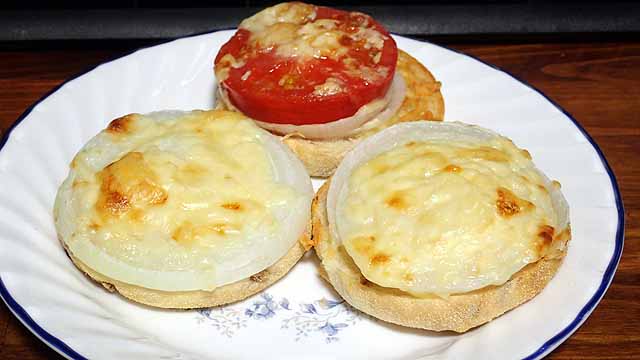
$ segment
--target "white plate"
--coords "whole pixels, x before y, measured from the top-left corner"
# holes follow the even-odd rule
[[[551,177],[560,181],[570,205],[573,235],[568,254],[558,273],[539,296],[492,322],[461,335],[412,330],[376,321],[349,308],[318,276],[317,263],[312,252],[283,279],[260,294],[235,305],[204,311],[164,311],[141,306],[109,293],[81,274],[69,261],[56,238],[51,211],[57,188],[67,174],[69,162],[82,145],[114,118],[132,112],[147,112],[164,109],[211,108],[214,100],[212,62],[220,46],[233,34],[230,30],[181,39],[142,50],[100,66],[64,84],[25,113],[0,150],[0,294],[14,314],[40,338],[66,357],[137,359],[144,357],[180,359],[223,358],[333,359],[496,358],[536,358],[545,355],[575,331],[595,307],[611,281],[621,253],[623,241],[622,205],[614,176],[597,146],[572,118],[538,92],[507,74],[467,56],[427,43],[396,37],[399,46],[425,64],[441,82],[446,105],[446,119],[478,124],[504,134],[529,151],[540,168]]]

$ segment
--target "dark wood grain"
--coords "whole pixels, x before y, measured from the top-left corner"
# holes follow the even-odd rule
[[[588,131],[602,148],[618,179],[626,210],[625,248],[616,276],[604,299],[580,329],[549,356],[554,359],[640,359],[640,229],[640,42],[612,43],[601,43],[525,44],[445,44],[500,67],[541,90],[575,117]],[[77,49],[29,51],[0,51],[0,131],[5,132],[19,115],[34,102],[70,76],[130,50],[125,48],[105,49]],[[11,315],[3,304],[0,308],[0,359],[46,359],[58,356],[39,341]],[[522,335],[526,336],[526,329],[522,329]]]

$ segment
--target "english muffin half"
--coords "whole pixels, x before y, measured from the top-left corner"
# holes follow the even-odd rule
[[[557,182],[551,181],[535,167],[528,152],[517,147],[508,139],[486,129],[460,123],[438,123],[417,122],[396,125],[364,141],[348,153],[332,178],[318,191],[312,207],[313,237],[316,252],[322,261],[323,276],[347,302],[364,312],[385,321],[411,327],[439,331],[448,330],[463,332],[487,322],[534,297],[552,278],[561,264],[571,236],[568,207]]]
[[[193,308],[214,306],[241,300],[267,287],[287,273],[309,247],[310,216],[309,212],[313,191],[308,173],[293,153],[277,139],[240,114],[226,111],[164,111],[144,115],[131,114],[112,121],[108,127],[88,142],[73,159],[68,177],[59,189],[54,206],[55,223],[60,241],[76,266],[94,280],[132,300],[152,306],[167,308]]]

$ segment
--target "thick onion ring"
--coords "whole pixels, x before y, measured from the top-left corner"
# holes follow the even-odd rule
[[[246,278],[267,268],[284,256],[306,230],[309,222],[309,213],[313,192],[310,178],[301,162],[279,139],[265,131],[256,127],[260,138],[269,156],[276,182],[287,184],[300,194],[295,203],[285,204],[274,209],[274,215],[280,225],[281,230],[274,239],[270,237],[269,246],[253,249],[240,259],[225,259],[224,264],[208,271],[167,271],[148,269],[133,266],[106,253],[89,241],[70,241],[76,225],[75,221],[78,217],[78,209],[73,206],[72,186],[75,175],[71,174],[62,185],[57,195],[55,209],[57,230],[69,251],[94,270],[114,279],[131,284],[157,290],[174,291],[210,290]],[[104,154],[106,163],[113,161],[112,157],[120,151],[119,142],[115,142],[103,131],[87,143],[83,149],[94,147],[108,148],[110,152]],[[163,111],[143,115],[158,122],[171,121],[191,113],[179,111]],[[97,169],[101,168],[103,164],[97,163]]]
[[[352,173],[357,167],[380,154],[412,141],[424,141],[435,140],[457,142],[466,142],[482,144],[501,136],[493,131],[476,126],[455,122],[439,122],[418,121],[398,124],[388,128],[364,140],[351,150],[344,158],[331,179],[329,190],[327,196],[327,215],[330,234],[337,244],[342,244],[341,233],[339,223],[341,219],[337,215],[339,209],[346,199],[349,191],[349,180]],[[551,202],[557,216],[558,234],[569,227],[569,208],[566,200],[558,187],[553,185],[552,181],[538,169],[533,169],[541,176],[544,185],[551,197]],[[562,250],[564,243],[557,242],[558,250]]]

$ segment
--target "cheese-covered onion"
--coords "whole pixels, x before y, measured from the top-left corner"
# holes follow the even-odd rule
[[[279,260],[298,240],[308,226],[310,205],[313,194],[310,179],[300,161],[277,139],[240,114],[225,111],[193,112],[167,111],[143,115],[133,114],[115,120],[104,130],[86,144],[74,158],[69,175],[59,190],[54,209],[58,234],[69,252],[92,269],[108,277],[130,284],[152,289],[172,291],[208,290],[246,278],[265,269]]]
[[[331,235],[342,245],[367,279],[381,286],[396,288],[418,295],[425,294],[445,295],[472,291],[490,285],[501,285],[526,265],[544,258],[560,256],[569,237],[568,206],[556,182],[551,181],[535,167],[528,152],[518,148],[509,140],[491,131],[479,127],[457,123],[414,122],[393,126],[363,141],[347,155],[332,178],[327,199],[327,211]]]

